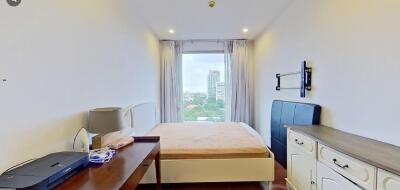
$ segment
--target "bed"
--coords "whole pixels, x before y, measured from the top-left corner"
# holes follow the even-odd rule
[[[176,123],[156,124],[155,109],[154,103],[147,103],[129,108],[130,117],[130,121],[137,136],[144,135],[161,137],[161,179],[162,183],[189,183],[212,182],[244,182],[259,181],[270,182],[274,180],[274,155],[264,143],[260,136],[250,127],[243,123],[210,123],[206,122],[196,123]],[[154,163],[140,182],[143,183],[155,183],[155,174]]]

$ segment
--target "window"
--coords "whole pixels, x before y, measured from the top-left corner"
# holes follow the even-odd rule
[[[225,73],[224,54],[220,53],[198,53],[196,54],[183,54],[182,61],[182,74],[184,98],[184,121],[204,121],[225,122]]]

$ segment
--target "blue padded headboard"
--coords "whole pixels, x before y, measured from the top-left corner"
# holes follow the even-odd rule
[[[274,99],[271,112],[271,148],[275,155],[276,160],[280,163],[286,168],[287,148],[287,142],[286,144],[287,136],[287,130],[283,125],[316,125],[320,124],[320,120],[321,106],[314,104],[303,103],[284,101]]]

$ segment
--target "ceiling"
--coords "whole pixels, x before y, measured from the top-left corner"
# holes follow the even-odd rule
[[[265,29],[293,0],[215,0],[217,5],[213,8],[209,8],[208,4],[208,0],[132,0],[133,9],[139,16],[153,31],[160,39],[183,40],[206,39],[251,39],[255,37]],[[242,31],[243,28],[248,28],[249,32],[245,35]],[[170,29],[176,30],[174,34],[169,33]]]

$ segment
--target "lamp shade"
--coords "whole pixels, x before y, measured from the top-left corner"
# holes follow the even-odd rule
[[[91,110],[90,109],[89,116],[89,122],[88,131],[92,133],[101,134],[105,134],[122,130],[124,128],[122,114],[122,110],[123,109],[114,107],[115,108],[99,108]]]

